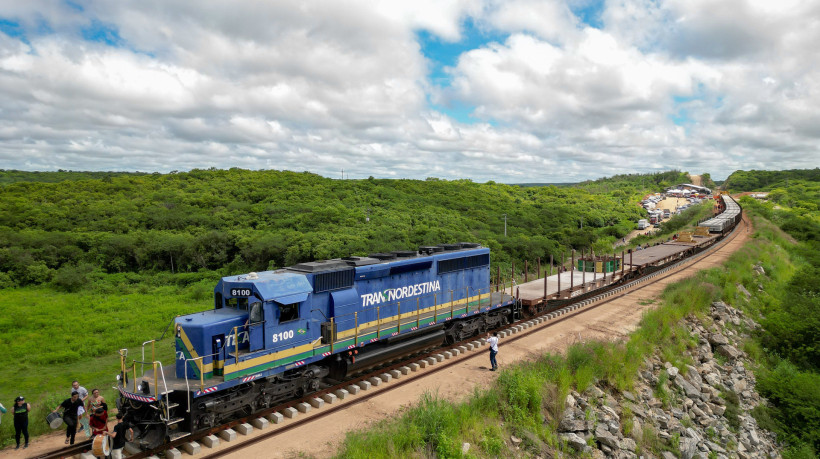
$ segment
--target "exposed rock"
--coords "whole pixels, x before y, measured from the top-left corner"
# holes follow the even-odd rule
[[[574,433],[565,433],[560,435],[561,438],[568,443],[568,445],[577,451],[582,451],[588,446],[585,440],[578,435]]]
[[[670,379],[673,378],[674,378],[678,375],[679,371],[680,370],[676,367],[673,366],[666,369],[666,371]]]
[[[766,274],[764,269],[760,263],[759,263],[754,266],[754,271],[760,275],[764,275]]]
[[[714,346],[718,346],[725,345],[729,343],[727,338],[724,335],[717,333],[710,335],[708,339],[709,343]]]
[[[467,454],[469,450],[471,445],[469,445],[471,444],[466,442],[462,444],[462,449],[461,447],[462,454]]]
[[[586,392],[590,394],[590,396],[597,398],[601,398],[605,395],[603,391],[597,387],[593,385],[594,386],[590,386]]]
[[[727,313],[728,311],[728,306],[725,302],[721,301],[719,301],[711,303],[712,310],[718,313]]]
[[[663,451],[661,455],[662,459],[677,459],[677,457],[672,453],[668,451]]]
[[[608,406],[604,405],[600,407],[602,411],[603,411],[613,419],[617,421],[621,420],[619,416],[614,409]]]
[[[715,373],[707,373],[703,378],[707,383],[713,387],[718,387],[721,383],[721,381],[720,376]]]
[[[683,438],[680,443],[680,447],[681,459],[692,459],[698,452],[697,443],[694,439],[690,438]]]
[[[565,401],[566,406],[571,407],[575,407],[576,405],[576,399],[570,394],[568,394]]]
[[[510,438],[510,440],[513,445],[513,446],[518,447],[522,441],[521,439],[513,435],[511,435]]]
[[[728,345],[721,345],[717,346],[716,352],[721,355],[733,360],[738,358],[743,354],[733,346],[726,344]]]
[[[696,387],[698,387],[702,384],[702,380],[700,375],[697,369],[691,365],[687,365],[686,368],[687,368],[686,379]]]
[[[741,293],[745,296],[748,301],[751,297],[751,293],[741,284],[737,282],[736,286],[738,290]]]
[[[700,391],[682,377],[679,374],[674,380],[675,385],[683,390],[688,398],[693,399],[700,399]]]
[[[636,402],[636,398],[631,392],[627,391],[623,391],[622,393],[623,397],[631,402]]]
[[[611,433],[606,429],[599,425],[595,432],[595,437],[597,441],[606,446],[614,450],[619,448],[619,442],[616,436]]]
[[[620,443],[619,447],[623,450],[631,451],[635,451],[637,447],[636,441],[630,438],[624,438]]]

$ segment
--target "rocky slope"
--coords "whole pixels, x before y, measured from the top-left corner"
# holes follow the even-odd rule
[[[678,368],[654,355],[645,362],[636,382],[635,392],[609,393],[594,385],[583,394],[573,392],[566,398],[566,407],[559,424],[559,435],[576,451],[596,458],[609,457],[628,459],[654,456],[651,450],[661,451],[664,459],[708,458],[712,459],[735,458],[745,459],[780,456],[774,435],[760,429],[750,412],[756,405],[767,402],[755,392],[755,379],[738,347],[744,333],[759,326],[740,311],[722,302],[711,304],[711,318],[702,323],[692,316],[686,320],[686,326],[697,343],[691,354],[694,364]]]

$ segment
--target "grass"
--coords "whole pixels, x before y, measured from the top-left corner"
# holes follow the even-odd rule
[[[174,316],[208,308],[209,301],[196,301],[206,287],[204,280],[188,287],[168,286],[154,286],[147,294],[134,291],[119,294],[115,292],[85,291],[73,294],[59,293],[45,287],[34,287],[0,290],[3,313],[0,324],[4,332],[0,337],[0,343],[5,351],[0,356],[4,384],[0,385],[0,398],[8,409],[16,396],[23,395],[32,406],[29,429],[32,436],[50,431],[44,420],[48,413],[68,396],[71,383],[76,378],[86,389],[99,388],[108,402],[115,401],[115,377],[119,370],[118,349],[129,348],[129,358],[140,359],[140,346],[146,339],[159,338]],[[166,362],[173,361],[174,345],[169,331],[164,340],[156,345],[158,359]],[[12,422],[3,422],[0,426],[0,447],[14,442]]]

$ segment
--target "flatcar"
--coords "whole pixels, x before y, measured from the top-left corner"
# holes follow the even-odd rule
[[[515,321],[521,314],[520,303],[506,293],[490,290],[490,250],[473,242],[422,247],[417,251],[401,251],[302,263],[279,270],[223,277],[214,288],[214,307],[208,310],[175,318],[174,325],[176,356],[173,372],[155,359],[154,341],[144,342],[141,356],[128,362],[128,350],[121,350],[121,368],[118,377],[118,405],[135,430],[134,446],[144,450],[315,391],[324,384],[341,381],[355,374],[403,356],[457,341]],[[146,358],[146,345],[150,344],[151,358]]]

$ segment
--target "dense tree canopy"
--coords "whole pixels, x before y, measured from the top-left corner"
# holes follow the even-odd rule
[[[625,176],[568,187],[522,187],[489,182],[481,185],[468,180],[334,180],[307,173],[230,169],[164,174],[107,174],[99,177],[72,172],[42,173],[0,172],[0,248],[0,286],[30,285],[50,281],[62,289],[76,289],[89,272],[100,269],[103,273],[216,270],[223,273],[270,269],[303,261],[415,248],[419,246],[458,241],[477,241],[494,249],[494,262],[503,264],[515,260],[558,257],[563,250],[587,248],[600,239],[615,240],[631,230],[644,211],[635,204],[641,195],[678,181],[680,173]]]

